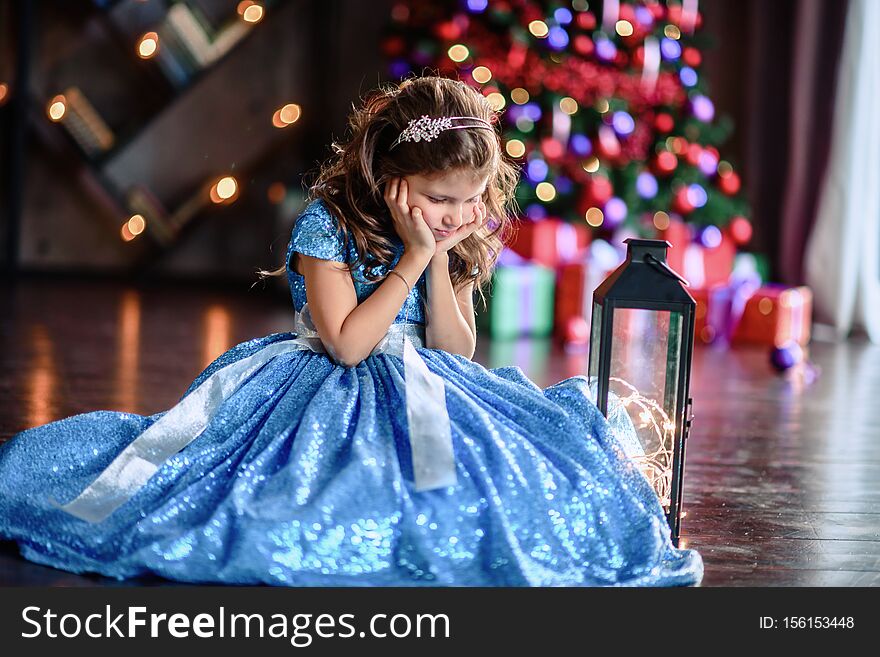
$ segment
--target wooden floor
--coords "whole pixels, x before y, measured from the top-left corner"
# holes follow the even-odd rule
[[[684,494],[683,543],[701,551],[706,565],[704,586],[880,586],[880,421],[876,415],[880,393],[880,347],[853,341],[841,344],[813,342],[810,356],[823,372],[812,385],[801,377],[780,377],[769,368],[766,349],[696,350],[692,383],[695,417],[688,450]],[[291,306],[277,290],[227,290],[194,285],[139,286],[103,281],[29,278],[0,288],[0,442],[23,429],[76,413],[106,408],[150,415],[173,405],[201,368],[232,345],[250,338],[293,328]],[[476,360],[489,367],[517,364],[542,387],[585,370],[586,353],[565,353],[545,339],[500,343],[481,339]],[[0,585],[104,586],[118,583],[99,577],[81,577],[25,562],[11,543],[0,543]],[[157,578],[143,584],[166,584]]]

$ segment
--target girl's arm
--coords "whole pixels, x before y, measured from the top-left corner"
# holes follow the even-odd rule
[[[389,275],[368,298],[359,305],[349,270],[336,262],[319,259],[299,254],[301,271],[305,279],[307,299],[313,321],[323,344],[331,356],[343,365],[353,367],[366,358],[385,335],[399,312],[407,296],[407,288],[397,276]],[[428,265],[432,254],[426,251],[407,250],[403,254],[394,269],[413,287]]]
[[[462,355],[469,359],[473,357],[476,344],[476,334],[473,304],[473,283],[467,285],[456,294],[450,278],[448,252],[437,252],[428,265],[427,281],[428,289],[428,308],[426,326],[426,346]]]

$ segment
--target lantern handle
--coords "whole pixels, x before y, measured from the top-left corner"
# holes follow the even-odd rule
[[[647,261],[659,271],[665,275],[676,279],[686,287],[690,287],[690,283],[684,278],[670,267],[667,263],[657,258],[652,253],[647,253],[645,256],[645,260]]]

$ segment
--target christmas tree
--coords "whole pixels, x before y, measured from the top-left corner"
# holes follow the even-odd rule
[[[717,120],[700,68],[704,44],[698,31],[703,21],[696,1],[608,0],[604,2],[516,0],[445,0],[422,2],[400,2],[392,8],[392,22],[382,44],[394,80],[428,69],[465,81],[479,89],[503,115],[503,143],[508,154],[522,164],[523,174],[516,196],[526,218],[537,222],[549,216],[588,225],[601,238],[623,233],[650,237],[665,232],[677,218],[692,226],[691,236],[707,247],[717,246],[726,235],[736,244],[746,244],[752,233],[737,171],[717,150],[732,129],[729,121]]]

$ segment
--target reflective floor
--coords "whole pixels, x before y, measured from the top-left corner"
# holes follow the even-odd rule
[[[704,586],[880,586],[880,423],[875,410],[880,394],[880,347],[852,340],[841,344],[814,342],[809,355],[822,372],[813,383],[801,374],[780,377],[770,368],[766,348],[696,349],[692,380],[695,419],[688,447],[684,491],[683,543],[702,552],[706,567]],[[0,442],[26,428],[81,412],[104,409],[150,414],[173,406],[196,374],[216,356],[242,340],[292,328],[292,310],[278,290],[226,289],[189,284],[139,286],[101,281],[29,278],[0,290]],[[491,341],[482,338],[475,359],[489,368],[515,364],[542,387],[586,370],[585,352],[566,353],[548,340]],[[0,543],[0,585],[102,586],[119,584],[105,578],[76,576],[22,561],[13,544]],[[167,584],[157,579],[138,583]]]

